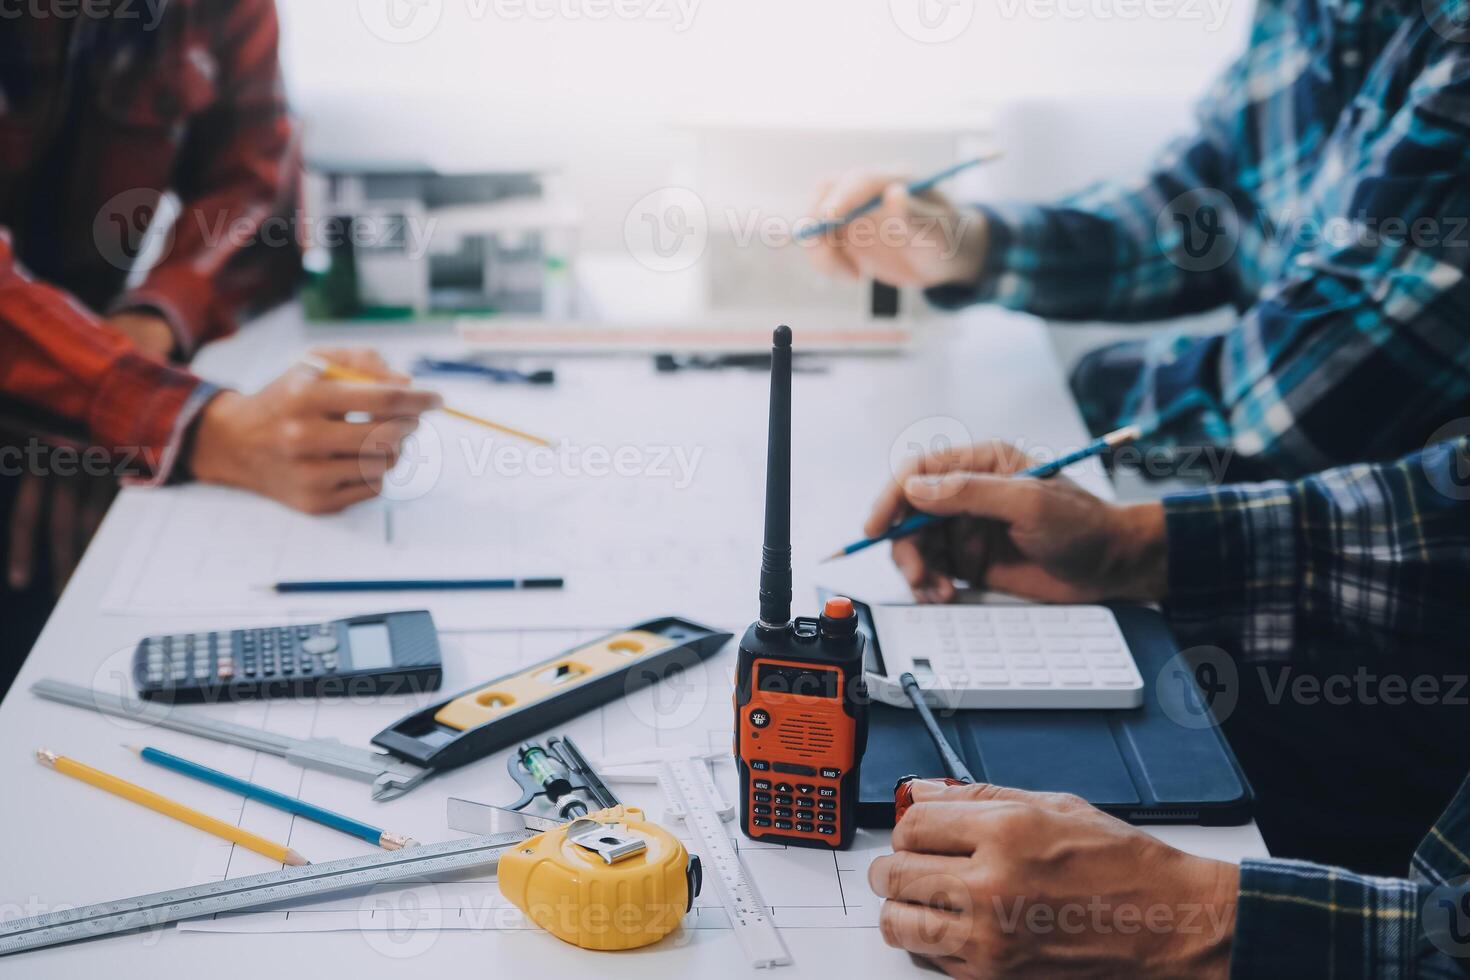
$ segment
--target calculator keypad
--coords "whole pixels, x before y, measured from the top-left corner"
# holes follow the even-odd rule
[[[141,647],[142,677],[150,688],[214,688],[242,682],[303,679],[333,674],[341,667],[338,633],[332,624],[312,626],[236,630],[228,633],[192,633],[148,638]]]
[[[1143,681],[1112,611],[1098,607],[971,606],[879,608],[878,625],[885,646],[911,652],[920,681],[927,689],[961,692],[1016,692],[1016,707],[1025,706],[1024,695],[1038,692],[1073,698],[1084,708],[1090,694],[1142,688]]]

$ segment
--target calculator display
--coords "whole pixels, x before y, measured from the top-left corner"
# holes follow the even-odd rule
[[[353,624],[348,629],[351,661],[354,670],[373,670],[387,668],[393,666],[393,659],[389,629],[385,623]]]

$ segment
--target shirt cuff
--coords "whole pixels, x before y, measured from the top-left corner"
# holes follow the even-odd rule
[[[1025,207],[1000,207],[989,205],[975,205],[971,208],[984,219],[986,236],[985,253],[979,275],[974,281],[942,284],[924,291],[930,303],[942,309],[953,310],[980,303],[993,302],[1013,308],[1021,308],[1024,303],[1024,286],[1022,277],[1016,274],[1025,268],[1024,255],[1036,253],[1023,247],[1027,219]]]
[[[1232,949],[1231,976],[1237,978],[1281,977],[1400,978],[1415,977],[1417,964],[1433,956],[1419,916],[1428,898],[1428,887],[1406,880],[1359,876],[1343,870],[1299,862],[1275,860],[1248,860],[1241,865],[1240,890]]]
[[[1282,481],[1168,494],[1164,499],[1168,556],[1168,588],[1164,611],[1182,644],[1211,642],[1232,647],[1230,654],[1247,659],[1269,659],[1289,654],[1293,646],[1299,588],[1296,504],[1291,485]]]
[[[88,423],[94,442],[114,453],[124,483],[154,487],[167,482],[177,463],[183,438],[193,420],[219,390],[194,376],[130,351],[120,355],[102,381],[91,402]]]
[[[145,310],[161,316],[169,325],[175,337],[175,357],[185,362],[191,359],[209,334],[210,324],[209,295],[200,293],[197,282],[190,274],[175,274],[169,270],[156,270],[143,285],[118,297],[107,309],[107,315],[134,310]]]

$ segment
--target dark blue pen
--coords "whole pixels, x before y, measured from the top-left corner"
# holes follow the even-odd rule
[[[412,591],[480,591],[551,590],[564,588],[566,582],[561,578],[528,578],[524,579],[451,580],[351,580],[329,581],[290,581],[276,583],[272,588],[278,593],[379,592]]]

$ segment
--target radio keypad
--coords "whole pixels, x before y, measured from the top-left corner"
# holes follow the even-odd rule
[[[793,784],[773,781],[764,777],[765,773],[788,771],[797,767],[780,763],[763,762],[758,766],[752,763],[751,786],[751,827],[769,829],[788,835],[819,837],[833,837],[838,834],[837,817],[840,770],[826,767],[819,777],[823,782]],[[839,774],[833,777],[825,776],[829,772]]]

